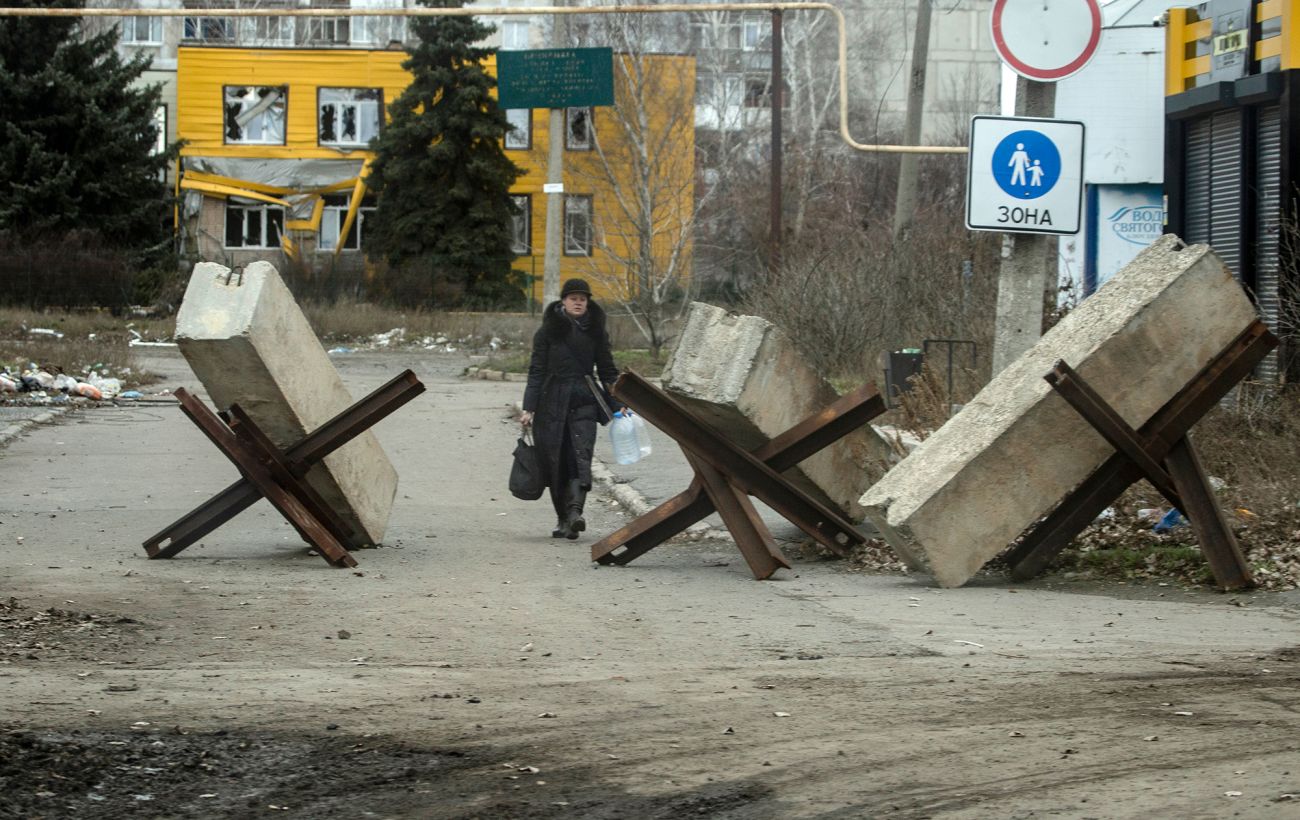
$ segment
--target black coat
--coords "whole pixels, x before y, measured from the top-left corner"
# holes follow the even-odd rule
[[[558,489],[565,478],[579,478],[584,489],[591,487],[591,463],[597,426],[601,413],[584,378],[594,372],[606,389],[617,379],[618,371],[613,361],[604,312],[593,300],[588,302],[589,325],[584,332],[564,313],[560,302],[553,302],[545,309],[542,324],[534,337],[523,410],[534,413],[534,440],[550,487]]]

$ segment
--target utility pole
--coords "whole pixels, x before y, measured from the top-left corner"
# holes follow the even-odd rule
[[[913,41],[909,87],[902,144],[907,145],[921,145],[921,138],[924,99],[927,77],[928,48],[931,26],[931,0],[918,0],[917,17]],[[893,228],[894,239],[901,237],[910,227],[915,214],[920,155],[912,153],[902,153],[900,161]]]
[[[1043,234],[1004,234],[999,280],[992,362],[992,372],[994,376],[1033,346],[1041,336],[1045,292],[1047,287],[1049,262],[1054,259],[1055,237]],[[1056,86],[1054,82],[1040,82],[1017,77],[1015,116],[1050,118],[1054,116]]]
[[[772,19],[770,100],[771,110],[770,222],[770,248],[769,271],[775,273],[780,269],[782,258],[782,212],[783,208],[782,191],[782,156],[783,146],[782,123],[783,88],[783,52],[782,12],[779,8],[771,11]]]
[[[548,155],[546,183],[545,244],[544,250],[543,305],[547,305],[559,298],[560,286],[560,265],[562,256],[564,211],[563,174],[565,130],[565,108],[550,108],[548,112]],[[568,15],[552,15],[551,47],[559,49],[567,46]],[[555,0],[554,5],[563,6],[565,0]]]

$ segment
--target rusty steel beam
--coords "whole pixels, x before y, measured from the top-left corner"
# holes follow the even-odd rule
[[[305,470],[351,440],[425,391],[425,387],[409,368],[361,400],[341,412],[285,451],[285,459],[293,465],[295,470]]]
[[[1187,506],[1178,507],[1189,519],[1202,551],[1220,588],[1227,591],[1255,587],[1255,581],[1234,534],[1224,516],[1196,451],[1189,438],[1185,435],[1169,452],[1165,460]]]
[[[843,396],[823,410],[813,414],[753,451],[753,455],[778,472],[784,472],[885,411],[884,402],[874,385],[868,383]],[[716,511],[697,475],[688,489],[592,545],[592,560],[599,563],[625,565]]]
[[[409,368],[348,408],[339,413],[284,452],[283,460],[294,477],[302,477],[319,461],[376,423],[425,391],[425,387]],[[241,478],[201,505],[146,540],[143,545],[149,558],[172,558],[258,501],[263,495],[246,479]]]
[[[873,384],[867,383],[841,397],[821,411],[814,413],[753,451],[752,455],[777,472],[784,472],[885,412],[886,407],[883,399]]]
[[[612,564],[625,565],[716,511],[697,476],[688,489],[637,518],[594,544],[591,549],[592,561],[606,565]]]
[[[1058,360],[1054,368],[1044,378],[1116,451],[1131,460],[1140,470],[1145,478],[1176,508],[1182,508],[1182,503],[1171,477],[1159,460],[1148,453],[1139,439],[1139,434],[1081,377],[1064,360]]]
[[[716,432],[693,413],[635,373],[626,372],[620,376],[613,389],[614,395],[676,441],[692,455],[718,470],[747,493],[755,496],[820,543],[845,556],[851,544],[866,542],[864,537],[849,521],[792,485],[770,467]]]
[[[1200,418],[1226,396],[1279,342],[1262,321],[1255,321],[1197,374],[1140,429],[1139,435],[1144,451],[1163,461],[1174,446]],[[1036,576],[1085,528],[1133,483],[1142,478],[1142,472],[1125,456],[1117,452],[1067,496],[1054,510],[1023,537],[1007,555],[1012,577],[1018,580],[1027,580]]]
[[[238,468],[241,473],[295,528],[308,543],[317,548],[328,562],[337,566],[356,566],[356,561],[328,530],[304,507],[300,501],[275,482],[270,473],[238,437],[210,410],[199,400],[182,388],[174,392],[182,410],[214,445]]]
[[[309,483],[304,475],[295,475],[286,459],[278,450],[274,444],[239,405],[235,404],[228,409],[231,420],[228,424],[238,437],[244,440],[276,482],[295,496],[312,515],[325,526],[340,543],[347,545],[356,533]]]
[[[738,489],[727,480],[726,476],[698,458],[687,453],[687,459],[700,478],[705,490],[757,580],[766,580],[780,568],[790,569],[790,564],[778,548],[770,531],[758,513],[748,495]]]

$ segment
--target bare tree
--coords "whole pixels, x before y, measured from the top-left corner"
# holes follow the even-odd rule
[[[606,199],[596,214],[596,246],[604,253],[592,257],[590,275],[608,289],[645,339],[653,357],[659,358],[689,300],[686,296],[691,284],[691,243],[696,214],[701,202],[694,192],[694,75],[688,60],[651,52],[672,50],[684,34],[684,18],[677,16],[607,15],[600,18],[600,36],[614,48],[615,106],[600,110],[593,134],[594,162],[575,168],[575,173],[589,175]]]

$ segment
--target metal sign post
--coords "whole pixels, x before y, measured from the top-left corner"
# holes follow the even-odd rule
[[[1017,84],[1016,115],[1047,120],[1055,115],[1055,82],[1077,73],[1091,60],[1100,45],[1101,15],[1097,0],[995,0],[991,15],[991,34],[998,56],[1022,78]],[[1061,230],[1052,213],[1052,225],[1047,225],[1035,205],[1000,203],[1008,212],[994,212],[993,225],[985,228],[983,213],[972,214],[972,207],[985,205],[968,189],[967,225],[973,229],[1006,231],[999,282],[992,365],[994,375],[1032,347],[1041,336],[1042,308],[1055,246],[1049,235],[1078,232],[1077,193],[1073,230]],[[1025,194],[1026,201],[1043,188],[1055,189],[1060,183],[1046,167],[1056,143],[1042,128],[1030,129],[1045,138],[1016,139],[1003,133],[988,161],[1005,163],[999,171],[1006,178],[994,177],[992,167],[971,157],[969,173],[972,181],[976,175],[993,177],[997,190],[1014,198]],[[1030,145],[1037,145],[1039,164],[1035,167]],[[1079,141],[1081,162],[1082,131],[1080,127]]]
[[[546,183],[545,241],[542,302],[547,304],[559,298],[564,209],[563,169],[565,130],[565,108],[614,105],[613,74],[613,52],[611,48],[553,48],[549,49],[499,51],[497,57],[498,102],[503,109],[548,109],[548,136],[549,144]],[[563,38],[557,31],[556,44]]]

